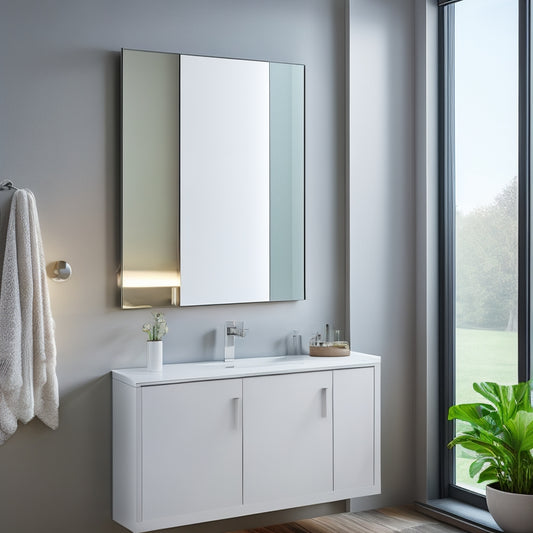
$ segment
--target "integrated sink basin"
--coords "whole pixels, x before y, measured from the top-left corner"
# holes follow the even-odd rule
[[[210,366],[232,368],[250,368],[259,367],[282,364],[292,364],[303,365],[310,356],[304,355],[297,355],[293,356],[274,356],[264,357],[238,358],[230,362],[220,361],[210,361],[197,363],[203,365]]]
[[[170,364],[164,364],[161,371],[151,371],[146,368],[117,369],[112,371],[113,378],[135,387],[154,385],[247,377],[253,376],[286,374],[361,367],[374,365],[380,361],[378,357],[361,353],[351,352],[350,356],[340,357],[317,357],[306,355],[295,355],[237,358],[230,363],[220,360]]]

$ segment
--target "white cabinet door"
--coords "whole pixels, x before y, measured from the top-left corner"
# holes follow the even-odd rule
[[[290,501],[295,498],[326,493],[333,490],[332,441],[332,375],[329,371],[246,378],[243,383],[244,408],[243,412],[244,490],[244,503],[269,502],[281,500]]]
[[[352,491],[352,496],[372,493],[372,487],[379,486],[379,476],[377,459],[379,434],[376,425],[376,414],[378,407],[375,400],[375,367],[338,370],[334,371],[334,395],[333,399],[335,416],[334,433],[334,479],[335,491]]]
[[[169,516],[192,513],[242,504],[242,379],[225,380],[142,387],[142,521]]]

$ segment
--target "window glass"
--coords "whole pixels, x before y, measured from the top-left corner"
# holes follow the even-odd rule
[[[455,305],[455,403],[479,401],[480,397],[472,390],[472,383],[480,381],[516,382],[518,377],[517,327],[518,309],[518,6],[517,0],[466,0],[455,4],[455,183],[456,199],[455,270],[456,282]],[[455,484],[484,493],[484,488],[473,481],[467,472],[471,461],[463,447],[455,447]]]

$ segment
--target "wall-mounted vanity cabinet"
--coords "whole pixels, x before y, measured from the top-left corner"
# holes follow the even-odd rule
[[[143,369],[113,371],[113,519],[132,531],[139,532],[380,493],[380,359],[374,356],[353,354],[344,358],[313,358],[306,356],[288,358],[245,360],[244,365],[226,369],[223,363],[206,363],[165,365],[162,373],[151,373]]]
[[[123,307],[178,306],[295,300],[304,298],[304,66],[300,65],[131,50],[122,50],[122,258],[121,283]]]

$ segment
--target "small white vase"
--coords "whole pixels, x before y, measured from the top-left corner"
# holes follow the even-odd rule
[[[147,341],[147,369],[151,371],[161,371],[163,363],[163,340],[157,341]]]

